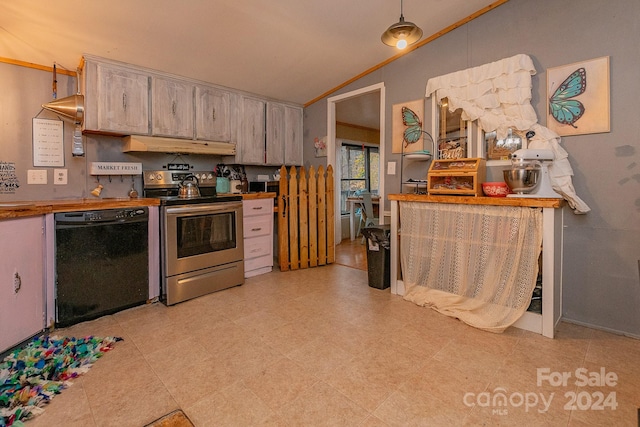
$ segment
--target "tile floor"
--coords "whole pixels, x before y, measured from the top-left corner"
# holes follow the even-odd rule
[[[640,399],[640,341],[562,322],[555,340],[510,327],[503,335],[479,331],[460,322],[403,300],[387,291],[369,288],[362,262],[364,246],[354,246],[352,255],[336,252],[339,264],[294,272],[275,272],[246,280],[246,284],[169,307],[157,302],[56,331],[60,335],[120,336],[125,339],[50,403],[42,415],[28,422],[26,427],[53,426],[142,426],[181,407],[196,426],[460,426],[495,425],[594,426],[636,426]],[[566,371],[570,376],[564,385],[547,380],[537,385],[537,368],[547,368],[552,381]],[[601,370],[617,376],[616,386],[597,384]],[[582,385],[585,376],[591,383]]]

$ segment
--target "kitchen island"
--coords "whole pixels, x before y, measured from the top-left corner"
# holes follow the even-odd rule
[[[562,243],[563,211],[564,201],[560,199],[551,199],[503,197],[504,198],[435,195],[397,194],[391,194],[387,197],[391,203],[391,236],[390,257],[391,293],[404,296],[405,290],[400,263],[400,240],[402,236],[400,211],[399,207],[401,203],[407,203],[409,208],[411,203],[430,203],[458,205],[459,209],[464,209],[464,206],[476,205],[511,206],[526,208],[540,208],[542,212],[542,238],[544,248],[542,252],[542,314],[527,311],[513,326],[542,334],[546,337],[553,338],[555,328],[560,319],[561,314],[562,262]]]

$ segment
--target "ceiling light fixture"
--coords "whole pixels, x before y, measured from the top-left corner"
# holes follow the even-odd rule
[[[405,22],[403,14],[403,0],[401,0],[401,12],[399,22],[392,25],[382,34],[381,39],[384,44],[402,49],[419,41],[422,36],[423,32],[418,26],[411,22]]]

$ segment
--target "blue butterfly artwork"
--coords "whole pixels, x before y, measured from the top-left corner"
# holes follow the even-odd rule
[[[403,139],[405,142],[405,147],[416,142],[421,138],[422,134],[422,123],[416,113],[410,109],[406,107],[402,107],[402,112],[403,124],[408,127],[404,131],[403,135]]]
[[[575,122],[581,118],[585,111],[584,105],[579,101],[575,99],[570,99],[576,97],[584,93],[587,87],[586,72],[584,68],[579,68],[569,75],[560,85],[549,99],[549,112],[558,123],[562,124],[566,124],[576,128]]]

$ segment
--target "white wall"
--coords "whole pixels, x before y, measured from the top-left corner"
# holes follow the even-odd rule
[[[546,69],[610,55],[611,105],[611,131],[607,133],[564,137],[562,142],[574,170],[573,183],[577,193],[592,209],[587,215],[574,215],[567,207],[565,214],[564,286],[563,315],[564,319],[640,337],[640,268],[640,122],[637,118],[639,86],[640,50],[637,42],[640,38],[640,2],[633,0],[604,1],[600,0],[513,0],[345,87],[331,96],[382,82],[386,85],[386,139],[391,142],[391,109],[394,104],[424,97],[426,82],[429,78],[494,61],[521,53],[530,55],[538,72],[533,78],[533,105],[542,124],[546,124]],[[314,137],[326,135],[326,98],[305,108],[305,163],[319,164],[312,151]],[[399,193],[399,175],[386,177],[386,193]],[[391,153],[389,143],[385,160],[399,162],[399,156]],[[428,111],[424,126],[430,128]]]

